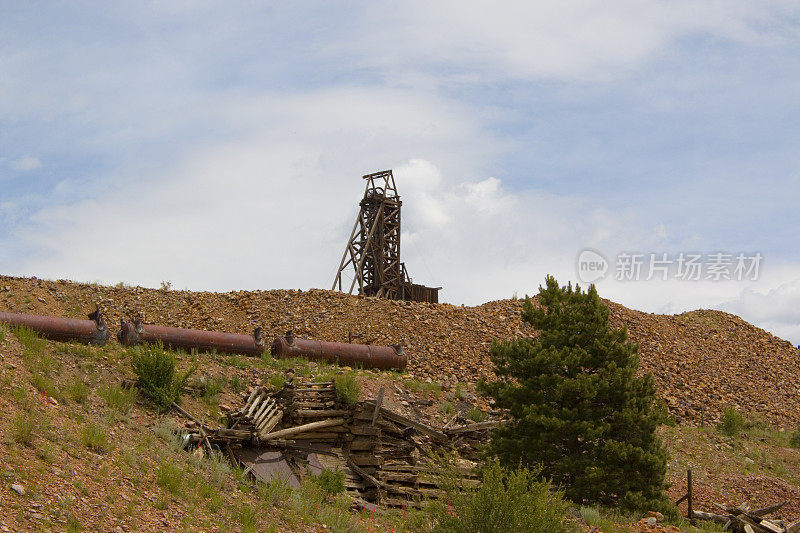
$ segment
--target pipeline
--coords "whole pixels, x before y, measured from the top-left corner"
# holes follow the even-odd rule
[[[409,359],[400,345],[382,346],[329,342],[306,339],[297,339],[290,330],[285,336],[279,336],[275,338],[270,348],[271,356],[278,358],[303,357],[315,360],[323,360],[330,363],[350,366],[359,365],[367,368],[388,369],[404,369]]]
[[[166,347],[189,350],[196,349],[200,351],[215,351],[220,353],[237,354],[252,356],[260,356],[264,353],[266,345],[263,337],[261,328],[256,328],[252,336],[237,334],[143,324],[139,319],[129,323],[122,319],[120,330],[117,335],[118,340],[122,345],[131,346],[146,343],[161,343]]]
[[[104,345],[109,337],[108,328],[98,305],[96,310],[88,315],[89,320],[43,316],[39,315],[0,312],[0,323],[12,326],[23,326],[35,331],[47,339],[57,341],[76,341],[96,345]]]

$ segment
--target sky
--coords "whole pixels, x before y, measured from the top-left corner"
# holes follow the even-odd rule
[[[800,6],[796,1],[717,1],[357,2],[0,2],[0,270],[2,274],[159,287],[163,280],[182,290],[330,288],[363,193],[363,174],[392,168],[403,203],[402,257],[414,282],[443,287],[439,299],[461,306],[535,293],[548,273],[562,282],[595,283],[601,296],[647,312],[676,313],[699,308],[726,310],[795,343],[800,343],[800,249],[798,245],[800,186]],[[685,269],[690,255],[700,270]]]

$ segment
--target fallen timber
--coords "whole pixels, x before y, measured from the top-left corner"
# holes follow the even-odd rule
[[[381,400],[364,400],[351,405],[338,400],[333,382],[295,384],[291,379],[281,390],[273,391],[257,387],[244,397],[242,406],[227,413],[227,428],[211,429],[194,422],[185,429],[190,443],[199,447],[207,440],[214,445],[223,448],[255,478],[266,482],[278,478],[295,487],[305,476],[318,474],[324,469],[344,471],[346,489],[360,507],[379,506],[404,507],[421,506],[426,498],[437,498],[444,494],[441,484],[445,478],[440,465],[433,458],[435,452],[448,449],[452,443],[449,434],[385,408]],[[447,469],[448,480],[454,476],[463,487],[479,487],[479,481],[473,471],[474,463],[464,460],[461,465]],[[470,434],[482,435],[498,422],[469,424],[455,428],[455,439]]]
[[[692,510],[690,518],[715,522],[724,525],[724,530],[739,533],[800,533],[800,520],[790,524],[779,519],[771,520],[764,517],[784,507],[789,502],[782,502],[777,504],[752,510],[748,504],[743,503],[736,507],[714,503],[715,506],[725,512],[725,514],[718,514]]]
[[[0,312],[0,323],[12,326],[19,326],[28,328],[36,332],[46,339],[57,341],[75,341],[87,344],[98,345],[104,345],[109,337],[108,328],[98,305],[95,311],[88,315],[89,320],[14,313]]]

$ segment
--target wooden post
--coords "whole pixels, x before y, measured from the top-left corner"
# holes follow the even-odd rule
[[[693,506],[692,483],[692,470],[688,468],[687,473],[687,518],[689,518],[691,524],[694,525],[695,521],[693,515]]]
[[[375,424],[380,413],[380,410],[382,406],[385,391],[385,387],[381,387],[379,391],[378,398],[377,397],[375,408],[373,413],[371,422],[371,426],[375,426]]]

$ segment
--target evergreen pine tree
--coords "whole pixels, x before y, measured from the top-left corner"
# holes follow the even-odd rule
[[[579,504],[593,503],[633,510],[670,509],[664,495],[667,454],[655,432],[664,415],[656,408],[658,401],[652,376],[636,377],[638,347],[628,340],[626,329],[617,330],[610,327],[608,308],[600,299],[593,284],[585,293],[577,286],[560,287],[552,276],[547,276],[546,286],[539,289],[538,308],[526,297],[522,318],[539,332],[536,337],[493,344],[491,355],[499,381],[483,384],[485,391],[494,397],[498,406],[510,410],[511,421],[495,430],[488,451],[508,465],[543,465],[542,474],[563,487],[568,498]]]

